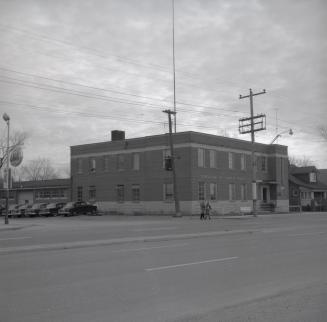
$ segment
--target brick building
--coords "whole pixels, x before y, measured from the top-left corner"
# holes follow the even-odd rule
[[[167,134],[130,139],[125,139],[124,132],[112,132],[112,141],[72,146],[71,151],[72,199],[95,202],[101,210],[122,213],[136,213],[169,214],[174,212],[172,171],[165,171],[165,158],[169,153],[169,143]],[[179,157],[176,161],[177,184],[181,208],[181,212],[185,214],[199,214],[199,200],[204,199],[210,200],[213,210],[220,214],[235,212],[239,214],[241,206],[252,206],[251,177],[251,143],[247,141],[195,132],[181,132],[173,135],[175,154]],[[256,169],[256,176],[258,184],[258,203],[259,209],[271,204],[276,211],[288,211],[289,207],[288,194],[288,155],[286,146],[255,143]]]

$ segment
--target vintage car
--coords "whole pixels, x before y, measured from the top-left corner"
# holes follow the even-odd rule
[[[32,206],[32,204],[22,204],[24,205],[20,205],[16,210],[16,216],[20,217],[24,217],[26,213]]]
[[[10,206],[9,204],[8,211],[8,216],[14,217],[17,216],[17,211],[20,206],[19,204],[11,204]],[[5,215],[6,210],[4,208],[3,213]]]
[[[26,210],[25,215],[25,216],[30,217],[39,216],[40,211],[46,207],[47,203],[36,203],[31,206],[31,207]]]
[[[57,216],[59,211],[65,204],[66,203],[51,203],[47,205],[46,206],[46,207],[41,209],[39,213],[40,216],[47,216],[45,217],[52,216]]]
[[[97,213],[97,206],[81,201],[77,201],[79,202],[68,202],[64,207],[59,210],[59,215],[68,216],[70,216],[82,214],[89,214],[96,215]]]

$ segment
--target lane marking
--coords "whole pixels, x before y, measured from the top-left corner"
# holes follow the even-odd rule
[[[117,253],[122,252],[139,251],[155,249],[161,248],[178,247],[189,245],[188,243],[184,243],[180,244],[169,245],[159,246],[146,247],[131,249],[126,249],[114,250],[111,252],[115,252]]]
[[[0,241],[13,240],[28,239],[33,237],[13,237],[11,238],[6,238],[0,239]]]
[[[143,228],[133,229],[131,230],[137,232],[144,231],[153,231],[168,230],[175,230],[178,228],[176,227],[161,227],[159,228]]]
[[[321,235],[327,233],[325,232],[310,232],[312,233],[307,233],[295,234],[291,234],[288,236],[293,237],[305,236],[316,235]]]
[[[165,266],[150,268],[144,269],[147,271],[154,271],[167,269],[183,267],[188,266],[201,264],[217,262],[229,261],[230,260],[238,259],[240,257],[228,257],[226,258],[214,259],[203,261],[193,262],[181,264]]]

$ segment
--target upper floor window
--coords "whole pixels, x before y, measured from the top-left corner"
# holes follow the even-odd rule
[[[231,152],[229,152],[228,155],[229,169],[233,169],[234,167],[234,154]]]
[[[241,160],[240,158],[241,164],[241,170],[245,170],[246,168],[246,161],[245,154],[241,154]]]
[[[90,172],[95,172],[96,170],[96,159],[94,158],[90,158]]]
[[[317,176],[315,172],[311,172],[309,175],[309,178],[310,182],[314,183],[317,182]]]
[[[124,169],[125,161],[125,155],[121,154],[120,153],[117,157],[117,168],[118,170],[122,170]]]
[[[77,162],[77,172],[78,174],[82,174],[83,172],[83,159],[78,159]]]
[[[209,152],[210,168],[215,168],[216,166],[216,152],[214,150],[210,150]]]
[[[139,170],[140,168],[140,154],[138,153],[133,153],[132,158],[133,166],[132,164],[133,170]]]
[[[205,153],[204,149],[200,148],[198,150],[198,167],[204,167],[205,165],[205,155],[204,151]]]
[[[171,157],[170,149],[167,149],[163,151],[163,168],[165,168],[166,164],[166,162],[165,164],[167,158],[170,157]]]
[[[104,156],[103,158],[103,162],[104,172],[108,172],[109,170],[109,156]]]
[[[260,159],[260,166],[259,170],[263,171],[267,171],[267,158],[266,156],[262,156]]]

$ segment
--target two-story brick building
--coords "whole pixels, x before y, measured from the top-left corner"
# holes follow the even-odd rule
[[[169,214],[174,212],[172,171],[165,171],[165,158],[169,153],[169,143],[168,134],[149,136],[138,138],[126,139],[123,131],[118,137],[114,135],[111,141],[73,146],[71,148],[72,200],[83,200],[97,203],[100,210],[122,213],[136,213]],[[173,134],[175,153],[178,157],[176,164],[177,184],[180,202],[181,212],[185,214],[199,214],[199,200],[205,199],[210,200],[213,210],[220,214],[233,212],[240,213],[240,206],[252,206],[252,186],[251,143],[247,141],[195,132],[183,132]],[[277,211],[289,211],[288,192],[288,155],[286,146],[255,143],[256,175],[258,186],[258,207],[272,204]]]

